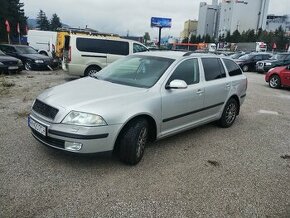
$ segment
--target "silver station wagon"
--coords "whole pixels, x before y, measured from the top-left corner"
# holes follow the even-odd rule
[[[240,111],[240,107],[245,99],[247,87],[247,79],[238,65],[230,59],[218,56],[170,51],[156,51],[134,54],[121,59],[108,66],[90,77],[86,77],[51,88],[39,95],[33,104],[31,113],[28,120],[33,135],[37,140],[46,145],[54,148],[77,153],[92,153],[112,151],[118,155],[121,161],[131,165],[137,164],[143,157],[145,146],[148,141],[155,141],[189,129],[198,126],[215,121],[222,127],[231,127]]]

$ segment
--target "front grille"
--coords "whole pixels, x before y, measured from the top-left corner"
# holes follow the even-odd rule
[[[65,147],[65,141],[58,139],[52,138],[48,136],[44,136],[39,133],[36,131],[32,129],[31,128],[34,137],[37,139],[42,141],[43,142],[48,144],[49,145],[60,148],[64,149]]]
[[[32,108],[35,112],[45,117],[49,118],[53,120],[58,112],[59,110],[44,103],[38,100],[36,100]]]
[[[17,66],[18,62],[16,61],[1,61],[4,65],[11,66]]]

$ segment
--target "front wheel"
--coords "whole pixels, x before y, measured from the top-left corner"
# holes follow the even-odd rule
[[[135,165],[140,162],[144,154],[145,146],[147,142],[148,138],[148,122],[144,119],[140,119],[133,121],[127,125],[122,133],[121,133],[119,141],[119,157],[121,161],[127,164],[131,165]]]
[[[96,73],[101,70],[101,68],[97,66],[91,66],[87,68],[84,73],[84,76],[92,76]]]
[[[236,117],[238,114],[239,106],[237,101],[233,98],[231,98],[227,103],[225,106],[222,116],[218,122],[219,126],[224,127],[222,128],[227,128],[233,125],[234,121],[235,121]]]
[[[269,82],[269,86],[272,88],[276,88],[276,89],[281,87],[281,80],[279,76],[277,75],[273,75],[272,77],[271,75]]]

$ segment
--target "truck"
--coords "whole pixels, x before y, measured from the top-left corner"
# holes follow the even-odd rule
[[[27,41],[28,45],[32,47],[38,51],[39,53],[50,57],[54,57],[55,53],[55,49],[57,38],[57,32],[53,31],[32,30],[31,30],[29,30],[27,36]]]
[[[240,43],[236,43],[234,46],[234,51],[238,51],[253,52],[266,52],[267,50],[267,44],[263,42],[244,42]]]

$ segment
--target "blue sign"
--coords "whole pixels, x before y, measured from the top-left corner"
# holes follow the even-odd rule
[[[172,19],[170,18],[164,18],[152,17],[151,20],[151,27],[156,27],[167,28],[171,28]]]

